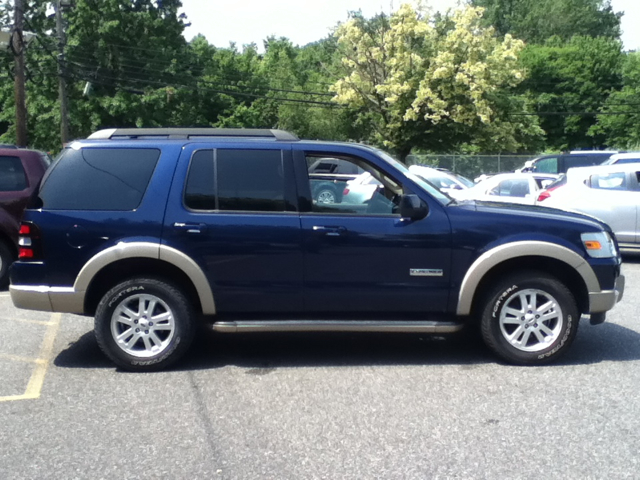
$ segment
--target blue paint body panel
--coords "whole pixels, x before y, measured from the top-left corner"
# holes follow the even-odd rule
[[[473,261],[494,247],[523,240],[550,242],[568,248],[589,261],[603,289],[611,289],[620,271],[619,258],[588,259],[580,241],[580,233],[610,231],[605,224],[581,215],[567,214],[545,208],[501,204],[444,202],[433,196],[399,166],[395,166],[374,149],[351,144],[300,141],[292,142],[261,139],[157,140],[118,141],[81,141],[76,148],[157,148],[162,152],[139,207],[130,211],[106,211],[27,209],[23,220],[36,224],[41,234],[42,259],[19,261],[12,268],[13,284],[71,287],[83,266],[97,253],[122,242],[148,242],[175,248],[194,261],[205,274],[220,314],[289,314],[303,317],[326,316],[454,314],[461,283]],[[185,206],[184,191],[193,154],[200,150],[218,151],[222,149],[277,150],[282,154],[282,173],[289,210],[280,212],[195,211]],[[383,170],[404,186],[405,192],[417,195],[428,207],[428,216],[415,222],[396,215],[338,215],[312,212],[304,155],[308,153],[357,157]],[[411,275],[411,269],[434,271],[433,276]],[[193,225],[191,232],[180,225]]]

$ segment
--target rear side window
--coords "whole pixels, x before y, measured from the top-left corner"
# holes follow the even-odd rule
[[[20,158],[11,156],[0,156],[0,192],[21,191],[27,188],[27,182],[24,170]]]
[[[616,172],[616,173],[592,175],[589,180],[589,186],[594,189],[617,190],[627,190],[626,174],[623,172]]]
[[[542,173],[554,173],[554,174],[558,172],[558,157],[551,157],[549,158],[544,158],[539,160],[535,162],[534,171]]]
[[[281,150],[220,150],[215,151],[215,157],[212,150],[197,151],[193,155],[186,184],[184,200],[187,207],[196,210],[249,211],[282,212],[286,210],[283,160]],[[288,210],[294,210],[290,205]]]
[[[95,148],[84,148],[79,150],[69,149],[64,151],[44,182],[39,195],[43,208],[54,210],[103,210],[126,211],[137,209],[145,192],[161,152],[157,149]]]

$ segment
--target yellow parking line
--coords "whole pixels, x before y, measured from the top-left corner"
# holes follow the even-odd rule
[[[35,366],[24,394],[18,395],[0,397],[0,402],[32,399],[36,399],[40,397],[41,391],[46,373],[51,360],[55,340],[61,319],[61,313],[52,313],[50,323],[45,333],[38,358],[34,360]]]
[[[0,359],[6,359],[8,360],[29,363],[42,363],[43,361],[42,359],[19,356],[15,355],[7,354],[0,353]]]
[[[0,320],[10,321],[14,321],[39,325],[50,326],[48,325],[53,325],[53,322],[49,320],[49,321],[36,320],[32,319],[21,318],[5,317],[0,317]]]

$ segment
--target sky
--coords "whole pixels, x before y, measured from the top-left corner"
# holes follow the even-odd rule
[[[218,47],[228,47],[230,42],[235,42],[239,48],[244,44],[255,43],[262,49],[263,41],[269,36],[284,37],[301,46],[321,39],[329,35],[338,22],[347,20],[348,11],[361,10],[365,16],[369,17],[381,12],[389,13],[400,5],[401,0],[241,0],[182,0],[183,9],[192,25],[185,30],[185,37],[190,40],[199,33],[203,34],[210,43]],[[622,40],[626,50],[640,49],[640,0],[611,0],[614,11],[625,11],[622,21]],[[457,0],[430,0],[429,4],[434,9],[443,11],[456,5]]]

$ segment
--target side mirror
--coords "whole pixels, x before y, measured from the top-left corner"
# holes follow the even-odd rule
[[[427,215],[429,210],[427,204],[423,202],[416,194],[408,194],[406,195],[402,195],[400,201],[400,213],[403,218],[408,218],[412,220],[419,220],[425,218]]]

